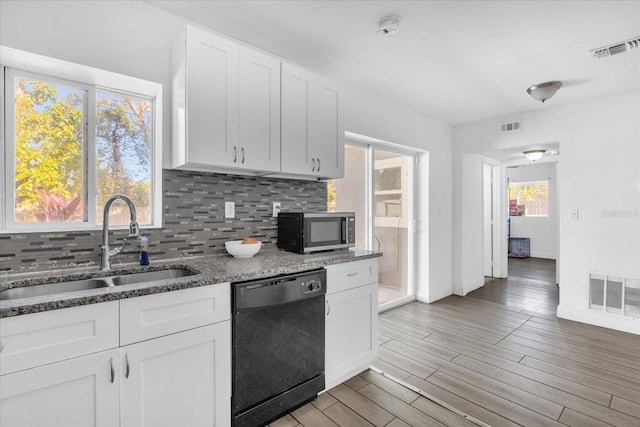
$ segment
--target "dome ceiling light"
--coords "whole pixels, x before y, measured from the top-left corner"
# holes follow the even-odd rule
[[[527,93],[532,96],[532,98],[539,101],[544,102],[553,96],[562,85],[562,82],[558,81],[549,81],[543,83],[537,84],[532,86],[527,89]]]
[[[526,158],[531,161],[534,162],[542,157],[543,157],[546,152],[546,150],[540,149],[535,149],[537,150],[532,150],[524,151],[523,153]]]

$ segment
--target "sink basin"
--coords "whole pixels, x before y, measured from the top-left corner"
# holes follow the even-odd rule
[[[107,280],[101,279],[88,279],[86,280],[82,280],[61,282],[28,286],[18,287],[4,290],[0,292],[0,300],[7,300],[32,297],[50,295],[61,293],[87,290],[111,286]]]
[[[70,292],[117,286],[131,284],[157,281],[162,280],[178,278],[193,275],[198,273],[187,269],[176,268],[172,269],[127,274],[82,280],[68,281],[27,286],[23,286],[0,291],[0,300],[10,300],[33,297],[58,294]]]
[[[190,270],[184,269],[170,269],[166,270],[136,273],[117,276],[110,278],[115,286],[139,283],[156,281],[160,280],[171,279],[194,275],[196,273]]]

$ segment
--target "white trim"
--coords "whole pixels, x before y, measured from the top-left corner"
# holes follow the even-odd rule
[[[427,293],[425,293],[418,291],[416,295],[417,301],[428,303],[432,303],[446,297],[452,295],[451,289],[447,288],[443,288],[437,291],[439,292],[432,292],[431,288]]]
[[[460,285],[454,285],[453,294],[460,296],[465,296],[469,293],[483,286],[485,281],[484,277],[473,280],[473,281]]]
[[[593,325],[640,335],[640,318],[624,317],[614,313],[610,313],[591,309],[579,309],[564,306],[561,304],[557,306],[557,317],[565,319]]]
[[[416,300],[415,296],[409,295],[398,299],[396,299],[378,306],[378,313],[381,313],[403,305],[407,304]]]

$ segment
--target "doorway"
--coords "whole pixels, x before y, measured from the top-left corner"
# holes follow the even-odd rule
[[[348,141],[345,146],[345,177],[340,179],[328,181],[328,211],[351,211],[356,213],[356,248],[380,251],[384,254],[379,258],[378,271],[379,290],[378,295],[379,308],[384,309],[410,301],[415,300],[415,240],[413,230],[415,206],[415,172],[416,154],[402,151],[386,145],[353,141]]]

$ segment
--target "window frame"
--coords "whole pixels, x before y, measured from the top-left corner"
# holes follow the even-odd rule
[[[103,229],[96,220],[103,213],[97,212],[96,163],[96,103],[98,90],[141,97],[150,101],[152,110],[151,115],[152,126],[151,135],[151,214],[150,223],[140,227],[147,229],[162,227],[162,88],[161,84],[44,56],[0,46],[0,100],[3,112],[0,116],[0,149],[4,154],[2,163],[4,172],[0,177],[0,184],[5,196],[1,200],[0,225],[0,234],[35,232],[62,232]],[[71,86],[86,91],[84,127],[83,156],[83,183],[84,213],[82,222],[25,223],[15,223],[15,135],[14,131],[15,121],[13,94],[15,89],[12,78],[17,75]],[[110,228],[127,228],[126,225],[115,225]]]

